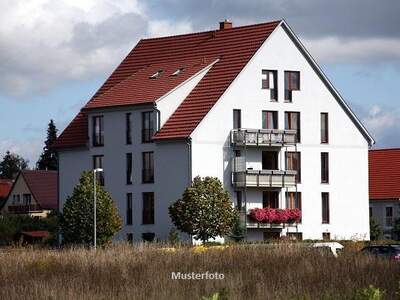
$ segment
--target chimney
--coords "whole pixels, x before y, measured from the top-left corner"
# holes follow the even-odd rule
[[[231,21],[227,19],[223,20],[225,21],[219,23],[220,27],[220,31],[221,30],[229,29],[233,27],[233,25]]]

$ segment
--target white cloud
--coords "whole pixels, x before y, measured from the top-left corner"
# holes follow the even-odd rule
[[[328,37],[322,37],[324,38],[308,39],[304,39],[303,41],[305,45],[310,52],[316,59],[319,63],[368,63],[400,61],[400,39],[392,38],[350,38]]]
[[[5,155],[6,151],[10,151],[11,153],[15,153],[21,156],[25,159],[29,160],[29,165],[32,169],[35,165],[42,151],[43,145],[43,141],[35,139],[31,139],[26,141],[8,140],[0,140],[0,159],[2,160],[3,156]]]

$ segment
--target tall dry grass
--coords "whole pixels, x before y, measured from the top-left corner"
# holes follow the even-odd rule
[[[385,290],[387,299],[395,299],[400,279],[400,264],[363,255],[359,255],[353,251],[347,251],[338,259],[290,244],[282,244],[274,247],[262,245],[233,246],[225,249],[210,249],[204,252],[184,247],[174,252],[160,250],[160,245],[141,245],[133,247],[128,245],[119,245],[100,250],[76,249],[55,250],[21,249],[0,250],[0,299],[197,299],[225,288],[230,299],[350,299],[356,289],[364,288],[372,284],[381,289]],[[218,272],[226,275],[224,280],[171,280],[171,272]]]

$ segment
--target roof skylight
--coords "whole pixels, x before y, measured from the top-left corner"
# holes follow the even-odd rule
[[[184,71],[184,68],[181,68],[177,69],[173,74],[172,72],[171,76],[177,76]]]
[[[159,69],[161,70],[159,70],[155,73],[148,78],[150,79],[156,79],[157,78],[162,74],[163,70]]]

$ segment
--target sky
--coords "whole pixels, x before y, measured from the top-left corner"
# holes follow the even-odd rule
[[[53,118],[60,133],[64,129],[79,110],[91,97],[122,60],[141,38],[162,36],[216,29],[219,21],[230,19],[234,26],[285,19],[330,79],[376,140],[375,148],[400,147],[400,105],[396,90],[400,80],[400,0],[340,0],[332,1],[310,0],[201,0],[145,0],[0,0],[0,158],[8,150],[17,153],[30,160],[31,166],[35,164],[42,150],[48,122]]]

